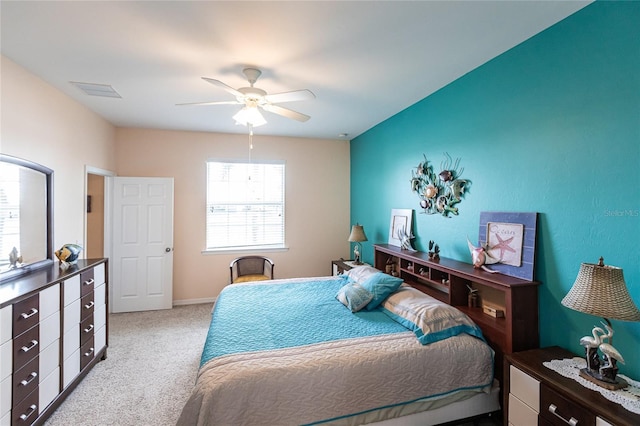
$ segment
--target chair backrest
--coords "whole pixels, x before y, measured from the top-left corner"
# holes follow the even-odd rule
[[[250,275],[264,275],[266,279],[274,279],[274,262],[269,258],[262,256],[244,256],[234,259],[230,264],[230,278],[232,283],[240,277]]]

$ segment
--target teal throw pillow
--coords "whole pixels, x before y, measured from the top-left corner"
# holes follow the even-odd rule
[[[392,276],[381,272],[379,272],[372,275],[362,282],[360,283],[362,287],[373,294],[373,299],[367,304],[366,309],[371,310],[377,308],[389,295],[397,290],[403,281],[401,278]]]

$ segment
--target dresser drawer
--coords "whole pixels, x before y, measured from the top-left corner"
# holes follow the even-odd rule
[[[57,311],[39,323],[38,328],[39,328],[40,344],[40,350],[48,346],[61,337],[60,318],[60,313],[61,312]]]
[[[68,305],[76,300],[80,299],[81,295],[81,283],[79,274],[72,277],[64,281],[63,286],[63,292],[64,306]]]
[[[9,425],[8,420],[10,417],[9,413],[11,409],[12,401],[12,377],[7,377],[0,381],[0,419],[5,420],[6,418],[7,424],[0,421],[0,425],[4,426],[5,424]]]
[[[80,317],[80,299],[76,299],[64,308],[64,332],[65,334],[80,323],[81,318]]]
[[[39,413],[39,394],[37,390],[34,390],[21,402],[13,407],[11,415],[13,425],[30,425],[35,421]]]
[[[13,341],[8,341],[0,345],[0,381],[11,375],[13,370],[13,363],[12,361],[13,357],[12,353],[13,347]]]
[[[60,363],[60,339],[58,339],[44,349],[41,348],[39,356],[40,362],[39,361],[40,378],[41,380],[48,375],[53,371],[59,367]]]
[[[85,271],[80,274],[81,288],[81,296],[84,296],[89,293],[93,291],[95,282],[94,277],[94,272],[93,268]]]
[[[63,340],[63,360],[66,360],[73,353],[78,351],[80,347],[80,324],[76,322],[75,326],[71,327],[64,335]]]
[[[100,305],[96,304],[96,308],[94,312],[94,324],[96,329],[100,328],[106,325],[106,305]]]
[[[95,285],[100,285],[105,283],[106,281],[105,267],[105,263],[103,263],[98,265],[93,268],[94,273]]]
[[[55,284],[39,292],[39,305],[40,313],[39,317],[41,321],[56,313],[60,311],[60,284]]]
[[[85,319],[94,312],[95,301],[94,300],[94,293],[90,291],[90,293],[82,297],[81,302],[81,320]]]
[[[89,363],[94,357],[95,354],[94,339],[92,335],[87,342],[81,347],[80,352],[80,370],[82,371]]]
[[[106,325],[105,325],[100,328],[97,328],[97,329],[94,335],[94,343],[96,352],[98,352],[103,349],[106,345],[106,329],[107,329]]]
[[[519,400],[527,405],[536,412],[540,412],[540,382],[512,365],[510,367],[510,394],[516,396]]]
[[[13,340],[13,349],[14,371],[17,371],[25,365],[39,353],[39,327],[36,325]]]
[[[39,313],[39,301],[40,303],[39,293],[32,296],[13,305],[13,335],[14,337],[18,336],[38,323],[40,318]]]
[[[22,368],[13,374],[13,397],[14,405],[19,403],[38,387],[39,379],[39,358],[37,356]]]
[[[511,393],[509,395],[509,425],[516,426],[532,426],[537,425],[538,419],[538,413]]]
[[[12,323],[13,319],[12,312],[13,307],[12,304],[0,309],[0,344],[3,344],[11,339],[13,335],[12,332]]]
[[[95,330],[94,334],[96,334],[98,330],[102,329],[103,337],[100,344],[97,342],[95,343],[96,347],[96,351],[101,350],[106,344],[106,331],[107,315],[106,292],[107,284],[101,284],[95,288],[94,293],[95,297],[94,320]]]
[[[59,392],[60,376],[60,372],[59,368],[57,368],[47,376],[42,378],[38,389],[39,399],[39,413],[42,413],[44,409],[46,409],[56,397]]]
[[[63,377],[62,388],[64,389],[77,377],[80,372],[80,351],[79,346],[76,350],[64,359],[63,366]]]
[[[565,426],[568,424],[573,424],[581,426],[595,426],[595,415],[562,396],[544,384],[541,385],[540,402],[540,416],[554,425],[561,426]]]
[[[80,325],[80,346],[84,345],[88,340],[90,338],[94,335],[94,328],[95,330],[94,321],[94,315],[90,315],[82,321]]]

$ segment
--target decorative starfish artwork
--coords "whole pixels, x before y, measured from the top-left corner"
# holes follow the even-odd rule
[[[504,257],[505,250],[512,253],[516,253],[516,250],[509,245],[514,239],[514,236],[506,239],[502,239],[498,234],[494,234],[498,241],[498,243],[494,245],[489,249],[493,252],[500,250],[500,255],[498,259],[502,260]]]
[[[514,266],[521,266],[522,262],[523,240],[523,225],[514,223],[487,222],[487,239],[486,243],[487,247],[487,254],[496,259],[499,263]]]

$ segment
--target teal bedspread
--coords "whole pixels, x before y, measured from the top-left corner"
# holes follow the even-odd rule
[[[216,301],[211,323],[201,358],[201,366],[211,359],[225,355],[237,353],[279,349],[343,339],[403,332],[407,329],[378,310],[352,313],[334,297],[338,291],[346,282],[341,276],[329,279],[299,280],[275,284],[265,283],[230,285],[223,290]]]

